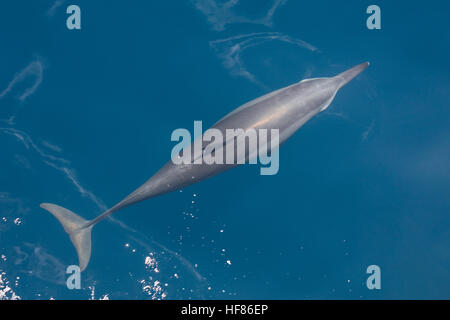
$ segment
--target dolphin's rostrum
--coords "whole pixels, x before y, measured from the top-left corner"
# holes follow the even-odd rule
[[[224,132],[227,129],[248,128],[261,129],[279,129],[279,144],[283,143],[306,122],[311,118],[328,107],[334,98],[338,90],[365,69],[370,64],[366,62],[356,66],[331,78],[323,78],[305,79],[300,82],[270,93],[251,101],[236,109],[216,123],[213,127]],[[91,231],[94,225],[113,213],[123,208],[143,200],[177,190],[236,166],[228,164],[189,164],[177,165],[170,161],[141,186],[117,204],[92,220],[86,220],[74,213],[62,207],[44,202],[41,207],[49,211],[60,221],[75,247],[78,255],[80,270],[84,270],[89,263],[91,252]]]

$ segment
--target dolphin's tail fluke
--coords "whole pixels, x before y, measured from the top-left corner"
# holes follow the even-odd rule
[[[64,229],[69,235],[72,242],[78,254],[80,271],[83,271],[87,266],[89,262],[91,253],[91,232],[93,225],[89,225],[89,221],[82,218],[78,215],[64,208],[57,205],[46,203],[42,203],[40,207],[52,213],[59,221],[63,225]]]

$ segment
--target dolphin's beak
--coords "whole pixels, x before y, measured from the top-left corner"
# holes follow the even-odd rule
[[[363,71],[369,66],[369,62],[365,62],[363,63],[358,65],[339,74],[334,77],[336,78],[340,78],[342,82],[340,85],[340,87],[344,86],[346,84]]]

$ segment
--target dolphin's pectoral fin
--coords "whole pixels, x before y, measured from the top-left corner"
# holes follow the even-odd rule
[[[72,242],[78,254],[80,271],[83,271],[87,266],[89,262],[91,253],[91,234],[92,226],[88,225],[89,221],[82,218],[76,214],[62,207],[52,204],[44,203],[39,206],[51,213],[59,220],[59,222],[63,225],[64,229],[69,235]]]

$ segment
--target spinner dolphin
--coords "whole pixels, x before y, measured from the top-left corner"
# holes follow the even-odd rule
[[[279,144],[283,143],[311,118],[328,107],[333,100],[338,90],[364,70],[370,64],[366,62],[356,66],[333,77],[323,78],[306,79],[294,84],[267,94],[249,102],[236,109],[217,122],[213,127],[223,132],[228,129],[242,128],[267,129],[279,129]],[[91,254],[91,231],[96,224],[114,212],[141,201],[183,188],[231,168],[236,165],[224,164],[185,164],[177,165],[173,161],[169,161],[146,182],[118,203],[92,220],[86,220],[69,210],[55,204],[43,203],[39,205],[54,215],[64,227],[77,251],[80,270],[84,270],[88,265]]]

